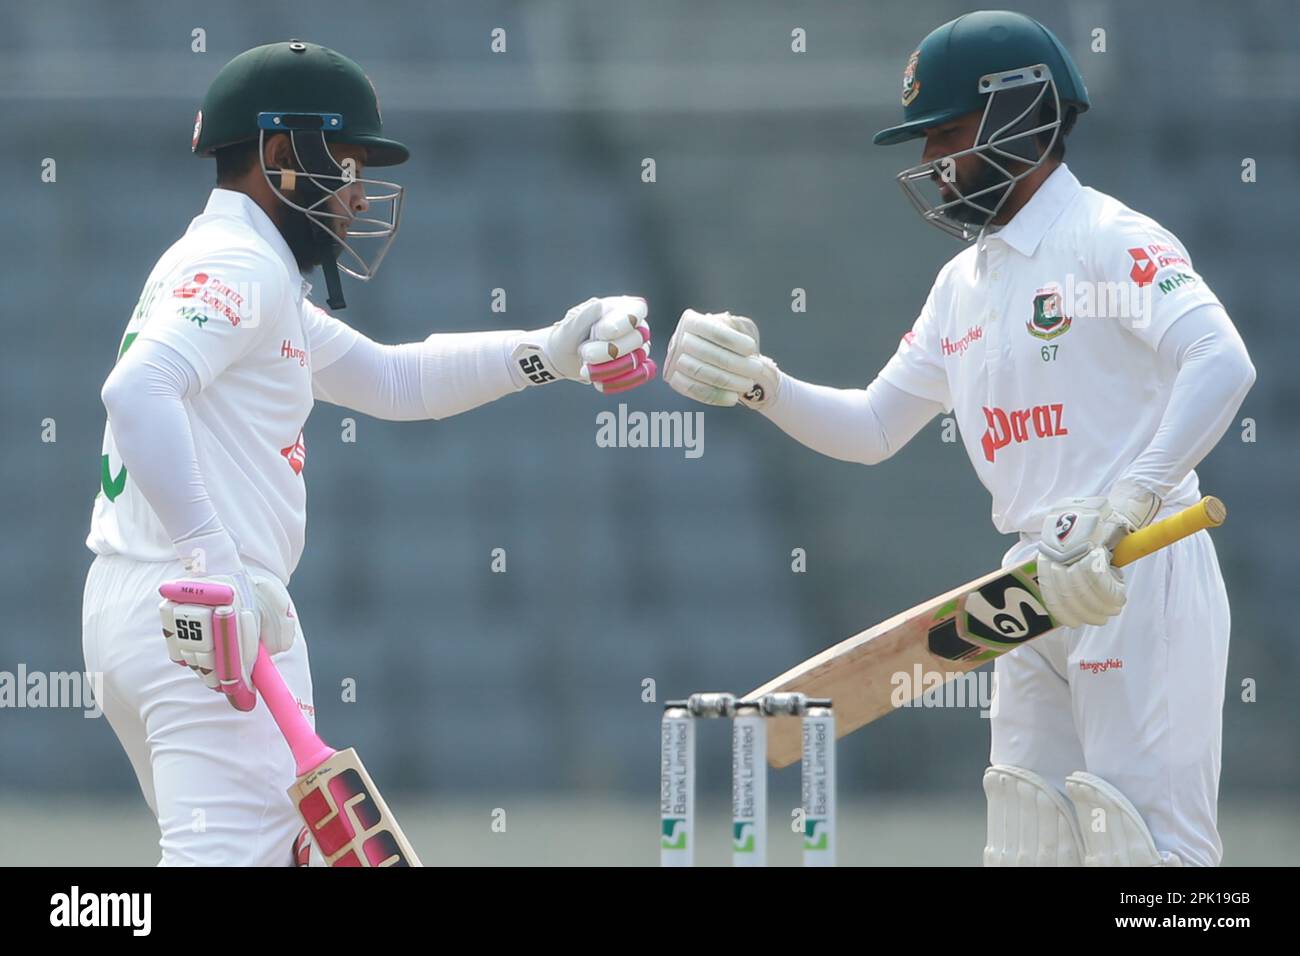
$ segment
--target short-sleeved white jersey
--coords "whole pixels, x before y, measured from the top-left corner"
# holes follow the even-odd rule
[[[301,431],[313,404],[312,372],[341,358],[358,334],[305,299],[310,286],[302,278],[288,245],[265,213],[243,193],[215,188],[202,215],[193,220],[184,236],[164,253],[150,274],[119,346],[118,358],[139,338],[161,342],[182,355],[196,370],[202,389],[186,401],[201,474],[218,516],[234,539],[243,562],[287,581],[303,552],[306,500],[303,473],[307,455]],[[156,514],[139,492],[117,453],[110,420],[105,427],[101,461],[101,486],[94,504],[88,546],[98,554],[119,554],[145,561],[174,560],[177,552]]]
[[[943,266],[914,325],[880,375],[892,385],[953,410],[967,453],[992,498],[992,519],[1000,532],[1038,533],[1049,505],[1063,497],[1104,494],[1152,440],[1169,400],[1175,370],[1159,368],[1155,352],[1165,331],[1188,310],[1219,301],[1195,271],[1182,244],[1158,223],[1100,192],[1083,187],[1064,164],[1054,171],[1010,222],[996,231],[989,231]],[[1198,496],[1197,476],[1192,471],[1167,499],[1169,504],[1192,504]]]

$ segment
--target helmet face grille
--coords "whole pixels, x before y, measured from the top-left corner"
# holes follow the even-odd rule
[[[311,220],[325,236],[337,244],[336,256],[330,259],[340,271],[364,281],[373,277],[397,234],[404,197],[404,187],[394,182],[358,176],[348,160],[341,166],[330,153],[325,134],[319,131],[287,130],[297,169],[289,172],[267,168],[265,161],[265,138],[268,131],[262,130],[259,160],[265,179],[281,202]],[[341,224],[347,225],[341,234],[337,227]]]
[[[1059,139],[1062,116],[1059,94],[1050,70],[1043,64],[1003,73],[1001,83],[998,77],[981,77],[981,86],[988,82],[983,114],[972,146],[901,171],[896,178],[906,197],[926,222],[963,241],[971,241],[998,216],[1016,184],[1045,163]],[[967,156],[977,156],[983,163],[980,174],[970,181],[962,183],[956,175],[958,161]],[[1044,108],[1049,102],[1054,108],[1051,119],[1043,122]],[[942,182],[953,197],[949,199],[939,186]],[[1051,134],[1045,146],[1042,137]]]

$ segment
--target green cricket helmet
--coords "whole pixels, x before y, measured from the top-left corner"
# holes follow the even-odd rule
[[[222,68],[206,93],[195,121],[191,150],[197,155],[210,156],[223,147],[254,141],[264,144],[266,135],[288,134],[298,169],[291,170],[267,169],[264,149],[259,150],[262,170],[278,199],[316,224],[331,308],[344,308],[338,270],[365,281],[374,275],[398,230],[404,190],[399,184],[357,176],[356,169],[338,163],[329,151],[328,144],[341,143],[363,147],[366,168],[396,165],[410,158],[406,145],[385,136],[377,94],[371,81],[353,60],[329,48],[297,40],[261,45],[239,54]],[[355,183],[361,183],[369,209],[355,214],[337,193]],[[330,224],[342,220],[347,222],[346,234],[340,237]],[[372,243],[363,255],[360,242]]]
[[[1068,52],[1049,29],[1026,15],[1007,11],[977,11],[957,18],[933,30],[911,54],[904,69],[902,89],[903,122],[874,134],[876,145],[891,145],[922,137],[926,130],[975,112],[983,115],[973,147],[903,171],[898,178],[905,192],[927,222],[968,241],[995,216],[1014,184],[1044,162],[1058,139],[1067,109],[1077,114],[1088,110],[1089,100],[1084,81]],[[978,189],[961,195],[959,186],[946,176],[944,180],[960,198],[933,204],[916,189],[937,176],[956,158],[973,152],[988,164]],[[1042,135],[1050,132],[1051,142],[1043,149]]]

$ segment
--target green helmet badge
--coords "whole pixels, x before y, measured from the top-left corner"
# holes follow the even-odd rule
[[[920,51],[918,50],[912,53],[904,70],[901,102],[904,107],[909,106],[916,98],[920,91],[920,84],[916,74]]]

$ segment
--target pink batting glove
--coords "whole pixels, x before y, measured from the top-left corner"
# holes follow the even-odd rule
[[[651,337],[648,326],[642,325],[636,329],[642,339],[643,345],[624,355],[609,361],[589,365],[588,372],[593,386],[605,394],[616,394],[639,386],[653,379],[657,371],[657,365],[649,356]]]

